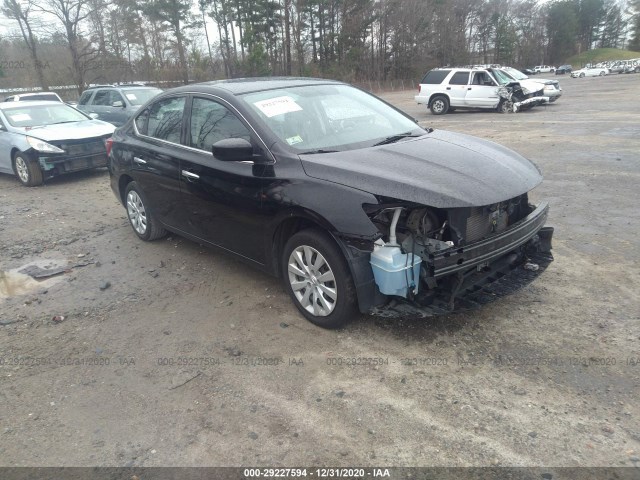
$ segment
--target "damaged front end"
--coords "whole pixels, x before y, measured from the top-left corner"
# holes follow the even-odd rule
[[[535,106],[545,104],[549,102],[550,98],[543,95],[543,89],[533,92],[525,88],[518,82],[511,82],[498,88],[498,94],[501,100],[498,106],[498,110],[503,113],[515,113],[527,110]]]
[[[370,260],[378,296],[371,313],[386,316],[410,315],[429,316],[474,308],[507,294],[527,284],[541,273],[552,262],[551,245],[553,229],[545,226],[549,208],[545,202],[535,206],[529,204],[527,193],[506,201],[481,207],[438,209],[402,202],[385,201],[377,205],[364,205],[365,211],[381,233],[381,237],[373,244]],[[382,298],[387,304],[380,305]]]

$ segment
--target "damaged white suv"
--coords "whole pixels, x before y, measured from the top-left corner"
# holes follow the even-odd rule
[[[539,83],[531,82],[525,85],[521,82],[515,81],[496,68],[442,68],[429,71],[420,82],[418,93],[415,97],[417,104],[426,104],[434,115],[441,115],[456,109],[491,109],[500,111],[504,113],[521,111],[548,102],[549,98],[544,96],[544,85]]]

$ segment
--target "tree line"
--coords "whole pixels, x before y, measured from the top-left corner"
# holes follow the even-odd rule
[[[89,84],[136,80],[183,83],[209,79],[267,75],[293,75],[331,77],[353,82],[395,79],[418,79],[429,67],[493,62],[525,67],[536,64],[560,64],[573,54],[596,48],[624,48],[640,50],[640,0],[501,0],[112,0],[1,0],[2,14],[13,21],[14,33],[0,38],[0,75],[5,86],[37,86],[46,90],[53,85],[76,84],[80,92]]]

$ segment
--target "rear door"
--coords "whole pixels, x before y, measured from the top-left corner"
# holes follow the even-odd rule
[[[265,260],[263,237],[265,233],[266,221],[262,211],[262,197],[263,173],[268,166],[264,163],[255,164],[251,161],[221,161],[212,155],[212,145],[220,140],[230,138],[243,138],[254,144],[254,152],[266,159],[267,154],[255,134],[228,103],[216,97],[195,95],[192,99],[191,111],[187,121],[187,144],[190,148],[182,156],[180,163],[180,184],[185,208],[184,215],[188,222],[187,231],[204,241],[218,246],[263,264]]]
[[[485,71],[472,71],[465,98],[466,105],[470,107],[479,108],[494,108],[498,105],[500,98],[497,92],[499,87],[493,78]]]
[[[456,71],[449,79],[445,90],[450,99],[450,105],[453,107],[459,107],[466,106],[466,96],[468,87],[470,72],[469,70]]]
[[[131,162],[131,175],[140,186],[147,200],[147,206],[161,223],[173,228],[184,230],[186,223],[184,212],[181,204],[179,162],[186,149],[182,143],[183,135],[184,112],[186,105],[186,95],[176,95],[162,98],[150,105],[136,117],[134,126],[136,134],[127,136],[127,143],[123,145]]]

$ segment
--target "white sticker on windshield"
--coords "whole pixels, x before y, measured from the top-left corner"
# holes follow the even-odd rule
[[[130,93],[126,94],[126,96],[129,100],[133,100],[132,101],[137,99],[138,98],[134,95],[136,94],[134,94]]]
[[[269,118],[291,112],[302,111],[302,109],[290,96],[282,96],[266,100],[262,100],[254,103],[254,105],[264,113]]]
[[[9,115],[10,119],[14,122],[19,122],[32,120],[29,114],[25,113],[18,113],[20,114]]]
[[[299,135],[295,135],[295,136],[287,138],[286,140],[289,145],[293,145],[298,143],[302,143],[303,141],[303,140]]]

